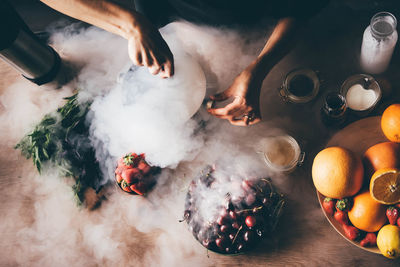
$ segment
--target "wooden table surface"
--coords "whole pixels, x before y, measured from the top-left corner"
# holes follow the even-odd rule
[[[296,138],[306,153],[305,164],[289,175],[272,175],[273,181],[286,196],[287,205],[274,236],[247,254],[235,256],[225,256],[208,252],[192,238],[185,225],[176,223],[182,211],[186,181],[175,184],[179,189],[168,187],[167,193],[175,193],[176,197],[164,197],[159,191],[151,200],[162,199],[158,206],[143,199],[135,199],[110,188],[107,201],[97,210],[78,209],[72,202],[68,186],[61,180],[38,176],[30,161],[24,159],[13,147],[22,135],[45,113],[55,109],[63,97],[70,94],[70,89],[55,90],[39,88],[25,80],[4,62],[0,61],[0,212],[2,216],[0,222],[0,266],[100,266],[328,266],[400,266],[400,260],[393,261],[357,248],[345,240],[334,230],[321,212],[312,181],[310,171],[313,158],[339,129],[326,128],[320,121],[319,112],[324,94],[330,90],[337,89],[346,77],[359,72],[358,56],[362,32],[378,7],[354,9],[336,4],[331,4],[329,9],[313,20],[296,49],[274,68],[264,83],[260,101],[264,122],[250,130],[232,128],[226,124],[224,129],[234,132],[239,139],[246,136],[246,130],[260,137],[274,127],[284,130]],[[276,91],[287,72],[301,65],[321,71],[324,81],[321,92],[316,100],[306,105],[285,104],[279,98]],[[399,101],[400,50],[398,46],[389,70],[384,74],[377,76],[385,92],[383,101],[372,115],[379,115],[389,103]],[[191,171],[191,163],[183,163],[177,167],[179,174]],[[350,116],[348,124],[359,118]],[[142,209],[144,213],[129,211],[133,209]]]

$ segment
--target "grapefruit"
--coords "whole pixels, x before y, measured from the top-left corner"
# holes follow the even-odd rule
[[[371,196],[369,191],[365,191],[353,197],[353,205],[351,209],[348,213],[349,219],[354,226],[359,229],[368,232],[375,232],[379,230],[386,222],[386,207],[383,205],[375,201]]]
[[[365,169],[369,175],[369,178],[376,171],[380,169],[387,168],[400,168],[400,143],[390,142],[384,142],[371,146],[364,154],[363,160],[364,160]]]
[[[381,127],[384,134],[390,141],[396,142],[400,142],[400,104],[393,104],[388,107],[385,110],[382,115],[381,120]]]
[[[312,167],[312,174],[313,182],[317,190],[322,194],[327,197],[338,199],[340,199],[354,195],[359,191],[362,185],[364,171],[362,163],[359,157],[349,150],[339,147],[329,147],[319,152],[314,159]]]
[[[379,170],[374,173],[371,179],[370,184],[370,193],[374,200],[380,203],[388,205],[395,204],[400,202],[400,172],[398,169],[390,168],[385,168]]]

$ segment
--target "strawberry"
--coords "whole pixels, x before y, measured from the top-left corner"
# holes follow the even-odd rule
[[[148,190],[147,186],[146,184],[142,182],[139,182],[131,186],[131,189],[136,193],[140,195],[141,195],[145,194]]]
[[[345,199],[341,199],[336,202],[336,209],[342,211],[349,211],[350,209],[350,200],[347,198],[343,198]]]
[[[335,220],[339,222],[339,223],[343,225],[347,225],[348,223],[348,216],[346,212],[338,210],[338,211],[335,212],[334,216]]]
[[[390,224],[392,225],[396,225],[396,222],[399,217],[399,212],[397,208],[392,206],[389,206],[386,211],[386,215],[388,219]]]
[[[366,247],[371,246],[371,247],[376,245],[376,240],[377,238],[375,233],[367,233],[363,240],[361,240],[360,244],[362,247]]]
[[[345,236],[348,238],[353,241],[357,239],[359,237],[360,233],[359,229],[358,229],[355,227],[350,225],[342,224],[343,230],[344,228]]]
[[[136,168],[130,168],[132,169],[127,169],[122,172],[121,176],[128,185],[130,185],[136,182],[141,175],[140,172],[140,170]]]
[[[121,184],[121,188],[125,191],[128,192],[132,192],[132,191],[127,183],[123,180]]]
[[[331,216],[333,216],[335,211],[335,203],[334,199],[330,198],[325,198],[323,202],[322,201],[322,206],[325,212]]]
[[[137,167],[143,174],[144,175],[148,174],[151,170],[151,167],[144,161],[140,161]]]
[[[123,179],[120,174],[116,174],[116,177],[115,175],[117,183],[121,183],[121,182]]]
[[[400,228],[400,216],[397,220],[397,224]]]
[[[141,158],[135,153],[130,153],[132,154],[127,154],[127,155],[123,157],[123,161],[124,165],[128,166],[132,166],[135,167],[137,165]]]

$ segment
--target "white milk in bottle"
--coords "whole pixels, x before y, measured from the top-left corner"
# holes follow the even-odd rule
[[[390,12],[381,12],[376,14],[372,17],[371,22],[364,32],[361,50],[361,67],[366,73],[377,74],[384,72],[387,68],[390,62],[398,37],[397,30],[396,32],[397,20]]]

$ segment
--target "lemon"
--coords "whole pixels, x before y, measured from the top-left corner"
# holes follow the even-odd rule
[[[389,258],[394,259],[400,256],[400,228],[394,225],[389,224],[382,227],[379,231],[377,237],[377,245],[380,251],[384,256]]]

